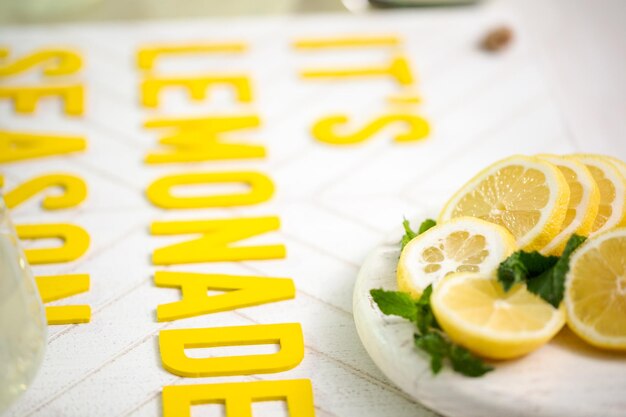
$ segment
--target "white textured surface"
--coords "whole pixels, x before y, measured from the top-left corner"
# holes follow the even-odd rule
[[[495,416],[521,417],[531,415],[537,417],[590,417],[594,416],[615,417],[623,416],[626,411],[626,355],[608,353],[589,347],[565,327],[549,344],[518,360],[494,362],[495,370],[479,378],[467,378],[445,367],[438,375],[431,375],[428,356],[413,347],[414,324],[400,318],[383,315],[370,298],[369,291],[374,288],[396,289],[395,271],[399,252],[398,243],[381,246],[368,257],[360,271],[355,287],[353,313],[359,335],[369,354],[381,370],[399,387],[414,398],[435,411],[451,417],[472,417]]]
[[[89,198],[82,207],[58,212],[42,212],[35,197],[12,212],[17,223],[68,221],[84,226],[93,238],[88,255],[73,263],[35,267],[36,274],[81,272],[91,274],[92,291],[60,303],[90,303],[93,313],[91,324],[52,327],[45,363],[35,383],[8,416],[15,417],[109,417],[161,415],[160,391],[164,385],[250,380],[246,377],[184,379],[172,375],[160,368],[156,338],[159,329],[293,321],[302,322],[307,350],[302,364],[288,372],[254,378],[312,378],[318,417],[408,417],[432,415],[383,377],[360,344],[352,319],[352,291],[358,268],[368,254],[404,216],[417,216],[437,206],[480,167],[512,153],[558,153],[605,150],[626,158],[625,144],[605,135],[575,142],[562,127],[559,114],[527,48],[526,33],[514,22],[517,38],[512,48],[500,56],[487,56],[474,48],[486,28],[510,19],[496,11],[477,9],[430,11],[366,16],[322,16],[224,21],[208,20],[162,23],[0,28],[0,40],[17,54],[52,45],[66,45],[80,49],[86,62],[82,77],[88,92],[85,118],[67,118],[60,114],[57,100],[43,100],[35,115],[16,115],[7,101],[0,101],[0,128],[85,134],[90,145],[86,153],[1,166],[7,190],[38,174],[61,170],[80,174],[88,182]],[[265,161],[221,162],[169,167],[147,167],[140,161],[156,144],[156,134],[141,129],[141,123],[152,113],[138,107],[138,73],[134,68],[134,52],[145,42],[208,40],[246,40],[251,50],[241,58],[221,57],[180,60],[179,64],[164,65],[161,70],[188,73],[209,68],[251,73],[257,99],[251,110],[259,110],[264,123],[262,129],[245,136],[268,147],[269,156]],[[154,219],[214,218],[275,213],[282,219],[282,229],[264,240],[286,244],[289,258],[280,261],[187,265],[174,270],[293,277],[299,292],[295,300],[164,324],[154,322],[155,306],[178,299],[177,292],[153,287],[149,252],[171,240],[147,236],[147,225]],[[298,54],[288,47],[294,36],[395,32],[403,36],[423,100],[418,111],[433,124],[433,135],[422,143],[395,145],[384,131],[361,147],[331,148],[315,142],[307,133],[314,119],[342,110],[363,121],[385,109],[385,96],[396,91],[396,85],[386,80],[332,83],[299,81],[296,68],[333,62],[377,62],[388,57],[379,51]],[[238,209],[165,212],[151,207],[143,195],[146,185],[169,172],[250,168],[268,173],[276,183],[277,194],[269,204]],[[227,112],[235,110],[228,91],[216,89],[209,102],[189,106],[182,94],[168,94],[163,113],[181,115],[203,112]],[[39,83],[39,73],[32,71],[24,76],[0,81],[4,85]],[[197,415],[220,415],[199,408]]]

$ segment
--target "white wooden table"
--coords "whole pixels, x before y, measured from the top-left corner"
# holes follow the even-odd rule
[[[521,16],[536,49],[540,54],[543,68],[563,116],[563,120],[570,135],[581,146],[592,143],[602,152],[624,157],[623,150],[620,146],[626,139],[626,39],[626,2],[614,0],[600,2],[579,0],[561,0],[548,2],[505,0]]]
[[[353,282],[362,260],[404,216],[418,217],[438,206],[466,178],[487,162],[514,153],[600,151],[626,159],[624,112],[626,108],[624,2],[564,2],[501,2],[518,36],[511,50],[496,58],[482,55],[473,48],[483,31],[500,22],[499,12],[466,19],[454,10],[427,10],[419,15],[400,14],[391,19],[369,14],[350,20],[350,31],[400,31],[406,39],[407,49],[419,78],[418,88],[423,96],[423,111],[436,128],[430,139],[405,148],[382,136],[357,149],[327,148],[312,140],[308,132],[313,119],[335,110],[348,109],[364,119],[380,109],[381,99],[391,85],[375,82],[366,89],[349,83],[330,92],[327,85],[297,81],[296,69],[312,59],[289,50],[288,41],[295,35],[335,33],[347,27],[343,16],[307,17],[300,21],[280,17],[270,21],[174,22],[166,26],[143,24],[124,26],[0,29],[0,40],[25,51],[54,40],[82,48],[88,59],[85,75],[90,91],[87,116],[70,126],[56,115],[59,107],[53,102],[40,106],[41,118],[16,117],[7,102],[0,103],[0,129],[74,130],[89,135],[89,151],[84,155],[1,166],[8,189],[37,174],[61,169],[80,173],[91,187],[87,206],[64,213],[42,213],[35,200],[15,210],[15,222],[69,221],[86,227],[92,236],[92,247],[83,262],[36,268],[36,273],[90,272],[92,290],[71,300],[92,305],[93,316],[90,324],[51,327],[48,354],[39,378],[9,415],[13,417],[154,416],[161,414],[161,390],[163,385],[286,378],[309,378],[313,381],[317,416],[326,417],[432,416],[383,377],[359,343],[351,316]],[[186,171],[245,167],[269,173],[277,185],[277,198],[259,207],[203,211],[195,214],[167,213],[149,206],[142,193],[150,181],[176,169],[148,169],[140,162],[147,151],[155,146],[156,136],[141,129],[141,122],[150,114],[136,105],[138,76],[133,64],[135,45],[158,39],[178,40],[202,37],[221,37],[242,35],[253,45],[251,55],[234,65],[221,60],[216,68],[243,68],[256,78],[264,128],[252,137],[267,145],[270,155],[266,161],[185,167]],[[150,251],[163,243],[145,232],[151,219],[221,216],[279,214],[283,224],[281,231],[265,240],[285,242],[290,257],[285,261],[226,263],[218,265],[219,272],[293,277],[299,291],[295,300],[163,325],[154,321],[155,305],[176,300],[177,292],[153,287],[151,275],[155,269],[146,262]],[[156,336],[161,328],[292,321],[302,322],[307,350],[304,362],[293,370],[272,376],[181,379],[160,368]],[[197,415],[218,416],[219,410],[208,406]],[[185,271],[207,272],[206,267],[184,266]],[[230,96],[217,95],[217,105],[229,102]],[[172,95],[175,108],[186,99]],[[444,30],[451,17],[454,25]]]

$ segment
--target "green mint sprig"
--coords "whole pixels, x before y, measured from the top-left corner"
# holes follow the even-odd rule
[[[388,291],[380,289],[374,289],[369,292],[383,314],[395,315],[408,320],[416,325],[417,330],[413,337],[415,346],[430,356],[430,366],[433,373],[437,374],[442,369],[445,362],[448,360],[454,370],[466,376],[475,377],[481,376],[494,369],[466,349],[452,342],[441,329],[433,313],[430,303],[430,299],[432,292],[432,285],[429,285],[416,302],[407,293],[396,291]]]
[[[402,236],[401,243],[401,249],[403,249],[412,239],[428,230],[436,225],[436,221],[432,219],[427,219],[422,222],[417,232],[416,232],[411,229],[409,221],[406,219],[404,219],[402,224],[406,233]]]
[[[545,256],[536,251],[532,252],[517,251],[500,264],[497,272],[498,278],[506,292],[516,283],[526,283],[528,290],[536,294],[556,308],[560,305],[564,295],[565,279],[566,275],[569,270],[569,260],[571,255],[587,238],[574,234],[569,239],[561,256]]]

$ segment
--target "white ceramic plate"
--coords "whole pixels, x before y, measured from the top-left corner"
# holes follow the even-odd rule
[[[397,289],[395,275],[400,246],[395,243],[381,246],[370,255],[360,270],[353,296],[353,313],[359,336],[370,356],[386,376],[409,395],[430,409],[449,417],[522,416],[545,417],[626,417],[626,355],[606,353],[588,346],[566,328],[547,345],[523,358],[511,361],[494,363],[496,369],[482,377],[469,379],[446,368],[435,376],[431,373],[427,356],[413,347],[414,326],[401,318],[383,315],[372,301],[369,291],[374,288]]]

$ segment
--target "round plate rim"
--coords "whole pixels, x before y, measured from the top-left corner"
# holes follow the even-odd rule
[[[480,378],[468,378],[445,368],[437,375],[432,375],[427,357],[413,348],[412,341],[413,325],[402,318],[383,315],[374,304],[368,292],[373,288],[396,289],[395,278],[395,268],[399,254],[399,245],[390,241],[379,246],[366,259],[359,271],[353,293],[353,314],[358,334],[368,354],[380,370],[397,386],[412,398],[435,412],[452,417],[510,416],[559,417],[565,415],[572,417],[583,417],[600,415],[614,417],[623,416],[626,403],[619,403],[619,397],[613,396],[611,401],[596,406],[594,398],[601,402],[606,399],[607,395],[601,395],[603,390],[617,393],[626,391],[626,355],[615,355],[597,350],[586,345],[568,330],[562,331],[555,340],[532,354],[518,360],[496,363],[496,370]],[[597,363],[607,370],[607,364],[616,369],[611,372],[589,374],[588,386],[594,387],[587,396],[574,396],[555,389],[553,400],[550,393],[538,393],[539,388],[559,381],[558,372],[585,378],[584,374],[567,368],[576,356],[582,357],[587,365]],[[549,383],[532,384],[534,371],[538,377],[547,378]],[[562,366],[549,364],[560,355],[567,359]],[[528,385],[514,390],[517,383]],[[618,386],[609,386],[609,381],[617,382]]]

